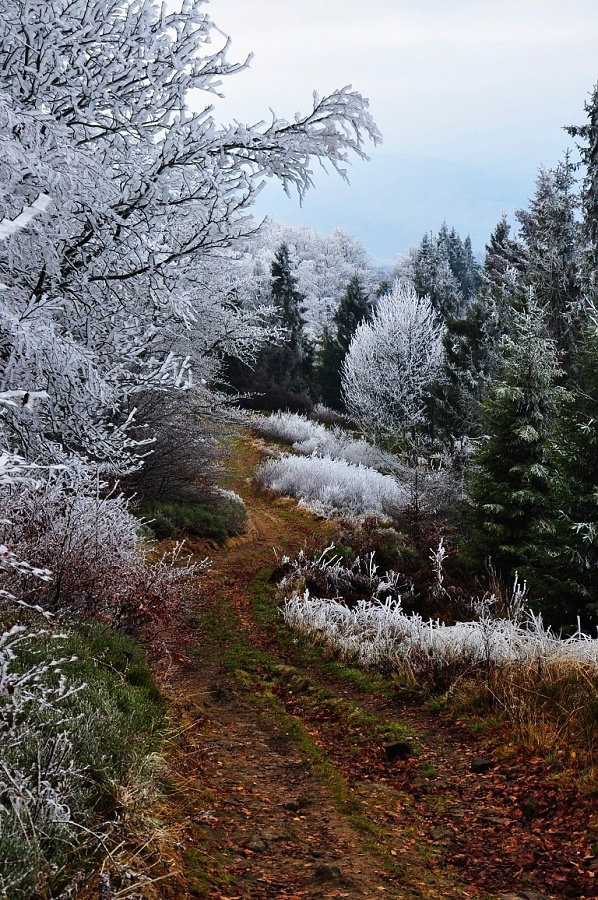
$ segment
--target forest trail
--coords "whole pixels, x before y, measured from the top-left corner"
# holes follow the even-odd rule
[[[477,898],[577,898],[598,896],[589,862],[592,857],[588,835],[592,809],[572,788],[559,787],[546,761],[519,753],[497,733],[481,735],[400,693],[390,679],[349,669],[292,637],[278,620],[273,579],[277,553],[293,554],[304,546],[322,548],[334,538],[334,526],[301,511],[293,501],[275,498],[260,489],[250,477],[265,448],[260,441],[243,438],[235,444],[225,486],[235,489],[248,503],[249,523],[246,533],[220,549],[191,544],[197,556],[211,555],[212,565],[183,619],[153,637],[158,677],[179,711],[184,731],[173,757],[175,800],[169,814],[180,830],[180,875],[170,888],[165,880],[161,897],[297,899],[302,898]],[[388,762],[384,747],[394,741],[409,744],[414,751]],[[485,772],[472,772],[472,761],[481,756],[493,765]]]

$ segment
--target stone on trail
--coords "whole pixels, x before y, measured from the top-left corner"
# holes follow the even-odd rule
[[[485,759],[481,757],[473,757],[470,764],[470,768],[473,773],[481,774],[486,772],[494,766],[494,762],[491,760]]]
[[[259,835],[253,835],[243,843],[244,848],[249,850],[253,852],[264,852],[268,847],[268,842],[264,838]]]
[[[341,879],[342,875],[340,868],[336,865],[332,864],[321,864],[315,869],[314,878],[318,881],[322,882],[327,881],[337,881]]]
[[[405,759],[413,754],[413,747],[408,741],[395,741],[384,746],[384,750],[387,761],[391,762],[397,759]]]

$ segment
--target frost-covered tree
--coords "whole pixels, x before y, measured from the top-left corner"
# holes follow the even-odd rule
[[[320,339],[324,328],[331,325],[335,313],[353,275],[358,274],[367,293],[373,293],[378,282],[378,274],[372,267],[365,247],[362,242],[342,228],[336,228],[331,234],[323,234],[311,228],[289,226],[267,220],[256,234],[251,236],[244,244],[250,262],[254,267],[257,262],[261,271],[269,272],[276,251],[282,243],[287,244],[293,263],[298,289],[304,297],[305,332],[310,340],[316,342]]]
[[[493,232],[487,245],[484,264],[479,273],[479,290],[461,318],[449,318],[444,339],[445,351],[441,376],[435,389],[435,401],[433,407],[434,421],[440,432],[453,438],[467,437],[479,437],[481,433],[480,404],[489,384],[501,362],[501,343],[505,335],[514,333],[514,312],[524,304],[525,249],[522,244],[510,237],[510,227],[504,215]]]
[[[216,124],[209,101],[226,79],[246,66],[227,61],[228,46],[204,11],[204,0],[190,0],[177,12],[148,0],[59,0],[51,4],[30,0],[6,0],[0,16],[0,216],[11,218],[43,190],[52,202],[28,230],[8,238],[0,260],[0,279],[7,286],[0,298],[0,387],[9,390],[26,383],[33,390],[46,390],[51,400],[38,417],[16,410],[11,424],[13,442],[30,455],[62,461],[78,457],[119,472],[131,465],[130,427],[135,418],[135,393],[189,386],[211,378],[207,349],[227,343],[227,351],[244,355],[257,349],[258,333],[235,340],[236,310],[224,311],[210,290],[199,290],[207,254],[223,249],[252,226],[245,215],[263,178],[278,177],[287,191],[296,188],[301,197],[312,184],[310,161],[325,159],[343,175],[349,152],[364,156],[363,139],[380,137],[361,96],[346,87],[314,101],[312,110],[289,121],[273,117],[269,123],[255,126]]]
[[[356,330],[343,364],[343,394],[347,410],[377,441],[387,438],[406,437],[428,421],[427,411],[431,385],[438,374],[442,358],[442,341],[443,327],[438,321],[429,298],[418,296],[413,286],[405,282],[395,282],[392,292],[382,297],[370,320],[360,324]]]
[[[544,308],[548,328],[564,358],[570,360],[580,333],[580,260],[579,224],[577,220],[578,198],[573,164],[567,159],[553,170],[540,169],[536,183],[536,191],[527,209],[516,213],[520,226],[520,237],[525,247],[525,284],[533,289],[535,296]]]

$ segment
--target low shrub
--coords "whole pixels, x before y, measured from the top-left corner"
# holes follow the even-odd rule
[[[130,639],[96,624],[87,624],[64,635],[17,625],[6,629],[0,643],[0,735],[3,750],[0,765],[0,895],[13,899],[56,896],[90,868],[99,846],[116,842],[128,813],[122,798],[153,792],[145,762],[155,754],[164,733],[160,697],[139,651]],[[145,769],[144,784],[132,785]]]
[[[362,465],[358,465],[326,456],[300,457],[287,455],[278,459],[265,461],[256,472],[257,479],[277,493],[298,497],[306,507],[321,515],[385,516],[388,509],[397,511],[406,507],[409,502],[409,492],[393,478]]]
[[[462,471],[464,463],[461,445],[452,452],[437,453],[429,459],[420,459],[416,468],[395,454],[387,452],[363,439],[356,439],[345,430],[337,425],[329,428],[304,416],[287,412],[278,412],[268,416],[254,416],[251,420],[252,429],[262,436],[290,444],[295,453],[305,456],[336,460],[373,469],[382,474],[391,475],[400,487],[400,501],[393,492],[380,497],[380,514],[395,519],[401,517],[406,505],[404,496],[409,495],[409,504],[451,520],[455,518],[456,511],[464,496]]]
[[[368,667],[404,672],[438,688],[448,688],[454,679],[468,672],[490,672],[492,668],[516,665],[535,666],[539,672],[548,665],[566,661],[572,665],[588,666],[598,670],[598,642],[581,633],[564,640],[543,627],[541,619],[528,611],[520,613],[519,620],[493,618],[491,614],[493,598],[485,598],[477,603],[477,619],[448,626],[438,620],[425,620],[416,613],[405,614],[399,598],[382,599],[378,596],[360,600],[351,607],[339,600],[315,598],[305,591],[301,594],[296,592],[285,599],[282,613],[287,624],[319,642],[327,644],[343,657]]]
[[[133,630],[146,617],[179,601],[184,583],[197,572],[197,566],[183,566],[176,553],[147,563],[152,546],[140,533],[139,522],[129,510],[127,501],[121,496],[91,496],[77,492],[77,486],[56,477],[39,486],[26,486],[12,493],[5,489],[2,498],[3,519],[0,523],[0,542],[8,545],[16,558],[35,561],[35,567],[50,570],[45,580],[25,575],[21,567],[3,568],[3,589],[55,613],[66,614],[68,618],[90,616]]]
[[[287,412],[276,412],[268,417],[254,416],[251,421],[252,428],[259,434],[291,445],[295,452],[305,456],[313,455],[346,461],[355,465],[362,465],[386,473],[394,471],[399,461],[392,455],[381,450],[369,442],[362,439],[355,439],[338,425],[328,428],[301,415]]]

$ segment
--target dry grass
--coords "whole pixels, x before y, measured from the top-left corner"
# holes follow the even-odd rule
[[[584,793],[598,794],[598,670],[595,666],[562,656],[546,661],[525,662],[521,661],[494,666],[483,676],[458,679],[446,694],[450,707],[460,715],[479,714],[483,717],[491,713],[507,723],[516,743],[535,753],[552,758],[571,773]]]

